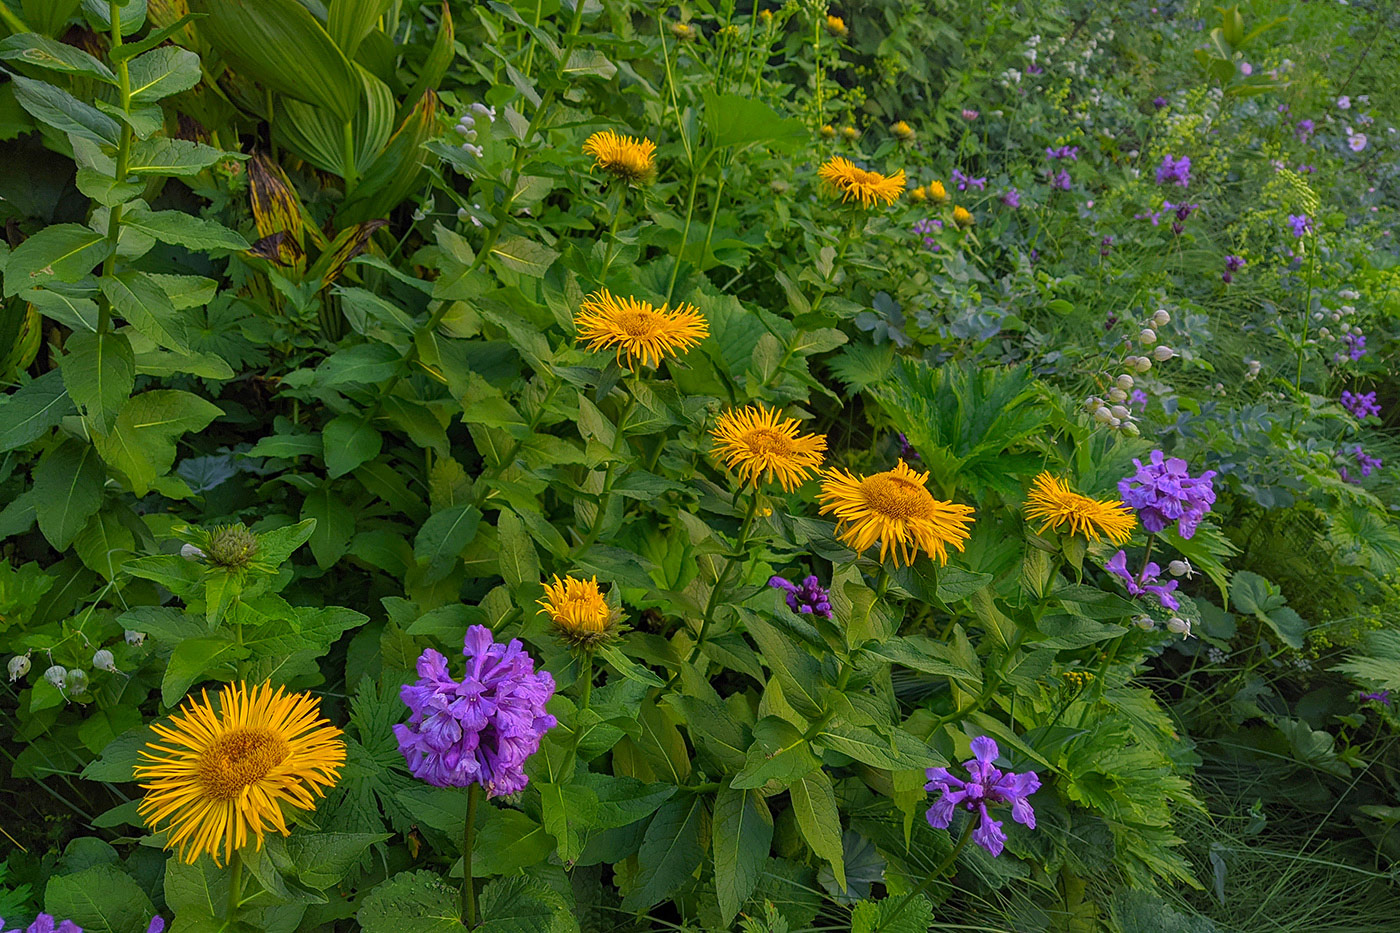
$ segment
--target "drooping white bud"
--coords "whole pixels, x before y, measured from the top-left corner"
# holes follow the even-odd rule
[[[31,663],[29,657],[25,655],[18,655],[11,658],[8,664],[9,682],[14,682],[23,677],[28,673],[31,667]]]
[[[1121,389],[1115,386],[1114,388],[1110,389],[1107,395],[1109,401],[1115,403],[1120,403],[1126,400],[1128,394]]]
[[[1121,421],[1131,419],[1131,414],[1125,406],[1119,405],[1113,405],[1110,410],[1113,417]]]
[[[1091,396],[1085,400],[1084,405],[1085,409],[1090,412],[1095,412],[1104,406],[1105,402],[1100,398],[1096,396]]]
[[[77,694],[83,694],[87,692],[90,684],[88,673],[80,669],[68,669],[66,678],[68,688],[73,692]]]
[[[1154,330],[1150,328],[1145,328],[1140,331],[1138,338],[1139,342],[1146,346],[1152,346],[1157,341],[1157,336]]]
[[[1154,348],[1152,355],[1155,360],[1159,362],[1164,362],[1172,359],[1175,355],[1174,349],[1166,345],[1162,345]]]
[[[1179,634],[1185,636],[1189,636],[1191,632],[1190,622],[1179,617],[1173,616],[1167,622],[1167,629],[1174,634]]]
[[[1122,426],[1123,432],[1134,437],[1140,436],[1140,430],[1135,422],[1128,422]]]
[[[1134,619],[1134,623],[1141,629],[1145,631],[1151,631],[1154,627],[1154,621],[1148,615],[1139,615]]]
[[[46,670],[43,676],[45,680],[55,687],[61,690],[65,688],[67,677],[67,672],[62,665],[53,665]]]
[[[1137,357],[1134,367],[1138,373],[1144,373],[1150,370],[1152,365],[1152,360],[1146,357]]]
[[[1116,387],[1125,391],[1130,390],[1134,387],[1135,382],[1132,376],[1126,373],[1118,376],[1115,383]]]
[[[1112,413],[1107,407],[1099,407],[1093,414],[1095,421],[1101,424],[1108,424],[1114,420]]]
[[[110,650],[104,649],[99,649],[94,653],[92,661],[93,667],[98,670],[109,672],[116,672],[116,667],[113,654]]]
[[[125,640],[128,644],[139,647],[145,641],[146,634],[138,631],[130,630],[124,630],[124,636]]]
[[[1193,568],[1187,559],[1177,559],[1171,561],[1168,565],[1168,571],[1174,576],[1185,576],[1189,578],[1193,575]]]
[[[1157,327],[1161,327],[1165,326],[1170,322],[1171,318],[1170,314],[1164,309],[1158,309],[1154,314],[1152,318],[1153,324]]]
[[[189,543],[181,545],[180,556],[189,561],[197,561],[205,559],[206,555],[204,551],[198,547]]]
[[[458,123],[453,129],[460,135],[465,137],[470,132],[472,132],[472,124],[468,119],[464,118],[463,121]]]

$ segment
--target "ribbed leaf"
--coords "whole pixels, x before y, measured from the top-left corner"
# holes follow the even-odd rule
[[[389,6],[392,0],[330,0],[327,25],[331,38],[346,56],[354,58],[360,44]]]
[[[368,167],[351,197],[347,198],[337,217],[337,221],[342,224],[361,222],[385,215],[417,189],[428,151],[422,145],[434,135],[437,110],[437,98],[434,92],[428,91],[374,162]]]
[[[395,104],[392,92],[383,82],[359,66],[355,66],[362,90],[352,124],[352,162],[347,164],[344,139],[344,119],[334,112],[292,99],[277,100],[274,126],[277,137],[288,148],[318,168],[345,177],[351,168],[358,177],[379,154],[390,137]]]

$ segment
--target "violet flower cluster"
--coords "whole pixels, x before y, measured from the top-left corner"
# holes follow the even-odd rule
[[[1352,362],[1359,361],[1366,353],[1366,338],[1363,334],[1353,333],[1347,333],[1342,336],[1342,341],[1345,345],[1346,350],[1345,354]],[[1334,361],[1341,361],[1342,353],[1334,354]]]
[[[1233,274],[1243,268],[1247,264],[1242,257],[1232,254],[1226,256],[1224,262],[1225,267],[1221,277],[1223,282],[1229,285],[1233,280]]]
[[[1021,207],[1020,193],[1014,186],[1001,195],[1001,201],[1005,206],[1014,209]]]
[[[1057,173],[1052,173],[1047,170],[1047,175],[1050,187],[1062,190],[1070,190],[1072,187],[1072,178],[1066,169],[1062,169]]]
[[[910,462],[921,459],[919,454],[909,442],[906,435],[902,432],[898,432],[898,438],[900,449],[900,457],[906,461]]]
[[[1072,161],[1078,161],[1079,147],[1075,146],[1064,145],[1059,147],[1047,147],[1045,151],[1047,159],[1053,160],[1058,159],[1068,159]]]
[[[923,245],[930,250],[939,251],[940,247],[933,235],[944,227],[943,220],[935,219],[922,219],[915,223],[912,229],[915,234],[921,236]]]
[[[959,191],[964,191],[971,187],[980,190],[985,190],[986,182],[986,177],[979,178],[966,175],[956,168],[952,172],[951,179],[956,185]]]
[[[4,933],[82,933],[82,928],[71,920],[58,921],[52,916],[46,913],[40,913],[30,925],[22,930],[18,927],[5,932],[5,921],[0,917],[0,930]],[[150,921],[146,933],[162,933],[165,929],[165,920],[157,914]]]
[[[768,580],[768,586],[784,591],[787,604],[791,611],[800,614],[811,614],[828,621],[831,617],[831,605],[828,590],[821,586],[818,578],[814,575],[807,576],[800,585],[794,584],[781,576],[775,575]]]
[[[1127,557],[1125,551],[1120,550],[1104,565],[1106,569],[1122,580],[1131,596],[1138,597],[1148,594],[1155,595],[1165,608],[1175,610],[1180,608],[1180,603],[1173,594],[1178,585],[1177,579],[1159,583],[1161,568],[1156,562],[1148,561],[1136,576],[1127,569]]]
[[[1186,460],[1177,457],[1168,458],[1159,450],[1154,450],[1147,465],[1134,458],[1136,473],[1119,481],[1118,490],[1123,501],[1138,512],[1144,528],[1149,533],[1160,532],[1173,522],[1179,522],[1179,533],[1184,540],[1192,537],[1198,525],[1215,501],[1213,478],[1217,472],[1209,470],[1197,477],[1190,476]]]
[[[1315,129],[1315,124],[1313,120],[1309,119],[1303,119],[1296,124],[1295,129],[1295,134],[1300,142],[1306,142],[1313,133]]]
[[[1156,172],[1156,182],[1160,185],[1172,183],[1184,188],[1189,186],[1191,162],[1189,156],[1183,156],[1176,160],[1169,154],[1164,157]]]
[[[1307,215],[1288,215],[1287,222],[1295,238],[1301,238],[1312,229],[1312,223],[1310,219]]]
[[[459,683],[449,674],[446,657],[432,649],[425,650],[416,663],[420,679],[401,688],[401,697],[412,712],[408,723],[393,726],[399,747],[415,777],[438,787],[463,787],[480,783],[492,797],[519,792],[529,783],[522,766],[537,751],[543,734],[556,725],[556,718],[545,711],[545,704],[554,694],[555,684],[549,672],[534,671],[534,662],[515,638],[505,645],[494,642],[490,629],[474,624],[465,635],[463,653],[467,660],[465,675]]]
[[[1390,705],[1390,692],[1387,688],[1378,691],[1361,693],[1358,697],[1358,701],[1373,701],[1388,706]]]
[[[1344,390],[1341,394],[1340,401],[1343,407],[1359,420],[1363,420],[1371,416],[1380,416],[1380,407],[1377,401],[1377,393],[1373,391],[1365,393],[1354,393],[1349,390]]]
[[[992,764],[1000,753],[996,742],[989,737],[982,736],[972,740],[971,747],[975,758],[964,763],[970,777],[966,782],[953,776],[946,767],[928,768],[926,791],[941,790],[941,795],[928,809],[926,817],[931,827],[945,829],[950,826],[956,809],[960,805],[967,811],[980,813],[980,824],[973,830],[972,840],[996,857],[1003,851],[1007,837],[1002,828],[1003,822],[992,819],[988,811],[988,805],[1011,805],[1014,820],[1032,829],[1036,827],[1035,814],[1027,798],[1041,787],[1041,783],[1035,772],[1003,772]]]

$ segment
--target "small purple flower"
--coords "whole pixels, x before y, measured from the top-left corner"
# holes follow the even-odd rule
[[[1223,282],[1229,285],[1233,280],[1233,275],[1245,266],[1245,261],[1242,257],[1232,254],[1226,256],[1224,262],[1225,268],[1221,276]]]
[[[1167,106],[1168,106],[1168,100],[1163,96],[1156,96],[1152,102],[1154,107],[1159,110]]]
[[[8,933],[82,933],[82,929],[69,919],[57,923],[54,917],[46,913],[40,913],[30,925],[22,931],[18,928],[11,929]],[[0,917],[0,931],[4,931],[4,920]]]
[[[1348,132],[1347,140],[1349,149],[1354,152],[1359,152],[1365,149],[1368,141],[1367,136],[1363,133],[1356,133]]]
[[[1183,156],[1179,159],[1175,159],[1169,154],[1164,157],[1156,173],[1156,180],[1159,185],[1173,183],[1184,188],[1189,186],[1191,165],[1189,156]]]
[[[450,675],[446,658],[434,649],[426,649],[417,661],[418,682],[401,687],[401,698],[412,712],[408,723],[393,726],[399,747],[415,777],[438,787],[463,787],[480,783],[492,797],[519,792],[529,783],[522,766],[537,751],[543,734],[556,725],[556,719],[544,710],[556,687],[550,673],[534,671],[534,662],[515,638],[505,645],[494,642],[490,628],[474,624],[465,635],[463,653],[467,660],[465,675],[459,683]]]
[[[1051,179],[1051,187],[1067,191],[1071,189],[1072,185],[1072,179],[1067,170],[1062,169]]]
[[[1045,70],[1040,66],[1033,62],[1026,65],[1024,73],[1028,75],[1041,75]]]
[[[1359,361],[1366,353],[1366,338],[1363,334],[1347,333],[1342,336],[1342,341],[1346,346],[1346,355],[1352,362]],[[1336,354],[1335,359],[1340,360],[1342,354]]]
[[[166,925],[164,920],[159,914],[152,917],[146,933],[164,933]]]
[[[1295,134],[1300,141],[1306,142],[1315,130],[1315,123],[1310,119],[1305,119],[1298,122],[1295,126]]]
[[[966,175],[959,170],[955,168],[951,174],[952,181],[956,184],[959,191],[966,191],[969,187],[981,190],[985,190],[987,178],[985,177],[978,178]]]
[[[1021,202],[1019,193],[1017,189],[1013,187],[1007,190],[1001,197],[1001,202],[1006,206],[1013,209],[1017,209],[1021,206]]]
[[[1153,450],[1148,465],[1135,458],[1136,474],[1119,480],[1118,487],[1122,500],[1131,507],[1138,510],[1144,529],[1151,533],[1159,532],[1175,521],[1179,522],[1179,532],[1182,538],[1192,538],[1198,524],[1216,501],[1212,483],[1215,471],[1209,470],[1194,478],[1189,475],[1187,461],[1178,457],[1167,458],[1161,450]]]
[[[1363,420],[1371,416],[1380,416],[1380,407],[1377,401],[1377,393],[1373,391],[1366,393],[1354,393],[1349,390],[1345,390],[1341,393],[1340,402],[1351,414],[1359,420]]]
[[[963,109],[961,113],[964,120],[973,121],[977,119],[979,115],[978,110],[968,109]]]
[[[1104,565],[1106,569],[1121,579],[1130,595],[1136,598],[1148,594],[1155,595],[1163,606],[1170,610],[1177,610],[1181,605],[1173,593],[1179,584],[1175,579],[1159,584],[1161,569],[1157,563],[1149,561],[1144,566],[1141,572],[1135,576],[1126,568],[1127,555],[1125,551],[1120,550]]]
[[[1110,255],[1114,242],[1114,238],[1110,235],[1105,235],[1100,242],[1100,255],[1105,257]]]
[[[1362,477],[1368,477],[1373,472],[1383,466],[1383,462],[1381,458],[1369,456],[1364,451],[1361,444],[1354,445],[1353,455],[1360,468]]]
[[[1135,408],[1140,412],[1145,412],[1148,402],[1148,396],[1140,389],[1134,389],[1129,397],[1129,403],[1131,407]]]
[[[818,578],[814,575],[807,576],[800,585],[796,585],[781,576],[775,575],[768,582],[769,586],[784,591],[787,604],[792,611],[799,614],[811,614],[823,619],[831,619],[831,606],[828,590],[821,586]]]
[[[1390,707],[1390,692],[1387,688],[1378,691],[1361,693],[1358,697],[1358,702],[1370,701],[1380,703]]]
[[[900,447],[900,455],[903,460],[911,462],[920,459],[918,452],[909,443],[905,434],[901,432],[898,435]]]
[[[965,782],[953,776],[946,767],[928,768],[926,791],[940,790],[941,795],[928,809],[926,817],[931,827],[947,829],[959,804],[969,812],[980,812],[980,825],[972,832],[972,840],[996,857],[1003,851],[1007,837],[1002,828],[1004,822],[993,820],[988,812],[988,805],[1012,805],[1012,819],[1032,829],[1036,827],[1035,814],[1027,798],[1040,788],[1041,783],[1035,772],[1003,772],[992,764],[1000,754],[996,741],[982,735],[971,742],[974,759],[964,763],[970,779]]]
[[[1346,95],[1342,95],[1336,99],[1336,105],[1339,109],[1348,110],[1351,108],[1351,101],[1350,97]]]
[[[1287,221],[1295,238],[1301,238],[1308,232],[1313,229],[1311,220],[1305,215],[1289,215]]]
[[[1242,62],[1239,67],[1239,70],[1242,75],[1247,77],[1252,75],[1253,69],[1252,65],[1247,62]]]
[[[1068,159],[1072,161],[1078,161],[1079,146],[1063,145],[1059,147],[1047,147],[1045,151],[1047,159],[1053,160],[1060,159]]]

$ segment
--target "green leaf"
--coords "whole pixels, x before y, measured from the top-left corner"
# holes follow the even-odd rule
[[[807,131],[800,120],[782,117],[768,105],[756,99],[740,94],[717,95],[707,88],[705,92],[705,120],[710,133],[711,144],[718,148],[733,146],[747,146],[759,143],[792,143],[807,137]]]
[[[101,505],[105,475],[96,451],[92,446],[73,439],[66,439],[41,456],[34,472],[35,507],[41,532],[56,550],[65,551]]]
[[[159,346],[187,354],[191,352],[186,339],[184,318],[178,314],[168,295],[150,275],[137,271],[127,271],[115,276],[104,276],[99,281],[103,294],[107,297],[116,313]]]
[[[645,910],[659,903],[679,889],[692,875],[703,859],[704,852],[701,833],[705,815],[701,795],[688,793],[681,799],[668,800],[654,816],[646,831],[638,857],[641,868],[633,888],[623,900],[623,909],[630,911]]]
[[[227,867],[216,866],[211,858],[200,858],[192,866],[177,857],[166,861],[164,880],[164,892],[167,907],[184,922],[186,916],[217,918],[225,911],[229,895],[230,881]]]
[[[328,832],[320,833],[299,832],[287,837],[269,837],[269,848],[274,843],[284,852],[292,867],[295,879],[305,886],[320,891],[340,882],[348,874],[369,847],[390,838],[389,834]]]
[[[579,925],[563,896],[543,881],[525,875],[494,880],[483,888],[479,900],[481,920],[477,930],[481,933],[577,933]]]
[[[745,768],[731,780],[732,787],[742,789],[761,787],[771,780],[786,784],[808,773],[820,765],[800,730],[787,721],[776,716],[766,716],[756,724],[753,731],[754,741],[747,751]]]
[[[286,525],[271,531],[258,533],[258,548],[256,559],[258,563],[274,573],[288,560],[293,552],[308,541],[313,534],[316,526],[314,520],[307,519],[295,524]]]
[[[45,888],[44,902],[46,911],[56,917],[73,921],[86,933],[130,933],[145,929],[155,909],[146,893],[131,876],[111,864],[101,864],[73,874],[51,876]]]
[[[842,829],[832,784],[824,771],[816,770],[793,783],[789,790],[798,826],[804,838],[815,854],[828,861],[842,890],[846,889],[844,858],[841,836]]]
[[[142,393],[131,398],[122,409],[110,434],[93,438],[104,460],[124,475],[137,495],[144,495],[158,479],[169,471],[176,454],[176,440],[188,432],[201,431],[223,412],[221,408],[190,392],[160,389]]]
[[[392,0],[330,0],[327,21],[327,28],[330,36],[336,45],[346,56],[354,58],[361,42],[376,26],[379,19],[391,4]]]
[[[225,152],[217,148],[193,141],[162,137],[134,141],[129,159],[128,172],[137,175],[177,176],[194,176],[226,158],[233,159],[243,158],[242,154]]]
[[[303,520],[314,519],[316,524],[312,534],[308,540],[311,551],[319,567],[326,570],[345,554],[355,527],[355,516],[326,485],[308,493],[303,503],[300,516]]]
[[[649,669],[635,662],[614,645],[608,645],[597,650],[598,655],[607,662],[610,667],[627,679],[652,687],[663,687],[665,682]]]
[[[546,860],[556,847],[554,839],[539,823],[517,810],[491,807],[483,825],[479,827],[473,841],[473,872],[479,877],[511,873]]]
[[[120,46],[109,50],[108,55],[113,64],[128,60],[162,44],[191,21],[199,17],[187,13],[172,22],[147,34],[144,38],[136,42],[125,42]],[[122,29],[125,33],[125,22]]]
[[[463,926],[459,911],[458,892],[431,871],[402,872],[379,884],[366,896],[355,916],[365,933],[461,933]]]
[[[207,674],[215,672],[232,674],[230,670],[221,670],[234,661],[246,658],[249,653],[246,648],[222,636],[211,636],[186,640],[177,644],[172,652],[163,677],[161,689],[163,705],[173,707],[186,693],[191,685],[206,678]]]
[[[251,246],[242,236],[215,221],[202,218],[177,210],[155,211],[139,206],[123,214],[122,225],[139,231],[161,242],[182,246],[195,250],[247,250]]]
[[[363,416],[355,414],[338,415],[323,430],[323,456],[329,477],[333,479],[346,474],[378,455],[382,447],[382,435]]]
[[[756,617],[750,617],[748,626],[749,634],[757,643],[763,659],[773,671],[782,687],[784,695],[798,713],[810,718],[821,715],[824,710],[822,701],[825,685],[821,676],[821,666],[811,655],[780,634],[768,623]]]
[[[172,45],[156,47],[132,59],[128,66],[132,100],[137,103],[156,101],[198,85],[202,75],[199,56],[194,52]]]
[[[9,36],[0,42],[0,61],[17,62],[66,74],[92,78],[114,85],[118,83],[115,74],[103,63],[89,54],[75,47],[36,33],[25,33]]]
[[[62,418],[76,411],[64,385],[60,371],[52,370],[23,385],[19,390],[0,400],[0,453],[23,446],[39,438],[60,422]]]
[[[491,255],[507,268],[513,271],[536,278],[543,278],[551,265],[562,254],[543,245],[519,236],[510,236],[498,242],[491,250]]]
[[[499,544],[498,559],[501,574],[507,585],[513,589],[525,585],[539,585],[541,569],[534,543],[520,518],[512,511],[507,509],[500,512],[497,527]]]
[[[461,551],[474,540],[482,514],[474,505],[466,504],[448,507],[430,516],[414,539],[414,555],[417,562],[427,566],[427,580],[431,582],[445,576],[452,570]]]
[[[23,108],[37,120],[65,134],[72,134],[99,144],[117,146],[121,132],[118,122],[91,105],[80,101],[71,94],[45,82],[30,79],[18,74],[11,74],[15,97]]]
[[[144,748],[152,736],[147,726],[139,726],[115,738],[104,747],[99,758],[87,764],[81,772],[83,779],[107,783],[125,783],[134,780],[134,769],[140,760],[139,751]]]
[[[766,804],[756,790],[724,787],[719,790],[715,801],[712,842],[714,857],[715,886],[722,920],[727,927],[754,889],[770,852],[774,827]]]
[[[888,738],[871,728],[835,721],[826,725],[816,738],[820,743],[873,767],[892,771],[922,769],[943,764],[943,760],[924,743],[900,729],[892,727]]]
[[[863,901],[855,905],[851,919],[851,933],[926,933],[933,924],[934,916],[931,903],[921,893],[906,905],[905,896],[883,898],[878,901]],[[1147,929],[1147,927],[1129,927],[1129,929]]]
[[[127,402],[135,381],[135,359],[129,341],[124,334],[109,332],[101,334],[79,331],[70,335],[65,346],[66,351],[60,362],[64,383],[71,398],[102,432],[110,431],[123,407]]]
[[[107,255],[107,246],[104,236],[87,227],[77,224],[54,224],[40,230],[11,251],[4,267],[4,295],[8,297],[55,279],[64,282],[74,282],[91,272]]]

